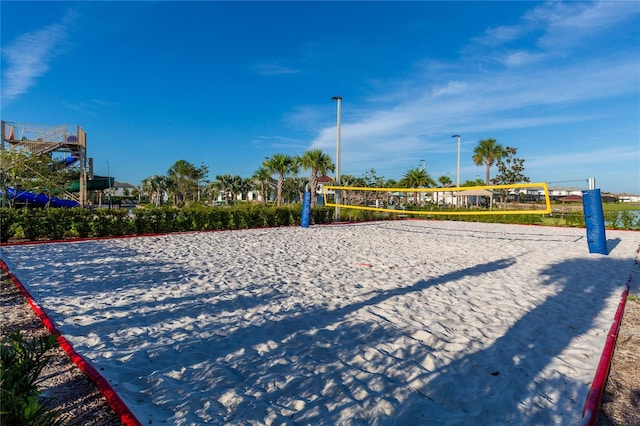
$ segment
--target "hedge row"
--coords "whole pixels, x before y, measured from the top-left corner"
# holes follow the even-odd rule
[[[193,206],[180,209],[168,207],[136,209],[133,213],[123,210],[44,209],[28,208],[17,210],[6,208],[0,209],[0,241],[5,242],[12,240],[57,240],[69,238],[86,238],[190,231],[221,230],[300,225],[301,219],[301,208],[300,204],[277,207],[251,204],[234,207],[221,207]],[[392,214],[343,208],[341,219],[354,222],[397,218],[399,213],[403,216],[439,220],[503,223],[535,224],[541,222],[541,215],[426,215],[415,215],[402,211]],[[605,212],[605,225],[610,228],[621,229],[640,229],[640,219],[631,212]],[[333,219],[334,209],[329,207],[312,208],[311,224],[330,224]],[[585,227],[584,218],[581,212],[565,216],[567,226]]]
[[[85,238],[193,231],[243,229],[265,227],[300,225],[301,219],[301,205],[295,205],[278,207],[254,205],[245,205],[236,207],[218,207],[196,206],[179,209],[168,207],[136,209],[131,214],[126,210],[42,209],[30,208],[18,210],[0,209],[0,237],[2,242],[13,240],[58,240],[68,238]],[[316,224],[331,223],[334,212],[333,208],[320,207],[312,209],[311,223]]]

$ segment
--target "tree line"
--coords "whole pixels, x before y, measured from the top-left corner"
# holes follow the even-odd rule
[[[144,195],[149,202],[158,206],[166,203],[181,206],[203,201],[212,202],[220,198],[227,204],[235,204],[239,195],[245,198],[249,192],[257,192],[261,203],[265,204],[272,199],[277,206],[300,201],[307,187],[313,191],[318,187],[318,178],[336,170],[331,156],[319,149],[311,149],[298,156],[277,153],[266,159],[250,177],[228,174],[217,174],[214,180],[208,180],[209,168],[203,162],[199,167],[181,158],[170,166],[165,175],[155,175],[145,178],[142,183],[131,195]],[[70,169],[50,155],[31,155],[21,152],[9,153],[5,151],[1,160],[3,165],[11,165],[2,170],[2,191],[9,187],[19,188],[38,193],[62,196],[69,183],[79,179],[79,172],[75,169]],[[493,139],[485,139],[478,142],[472,157],[475,164],[486,168],[486,180],[467,180],[460,186],[470,186],[529,182],[529,178],[524,175],[524,160],[516,157],[517,149],[500,145]],[[401,187],[408,188],[431,187],[451,187],[453,183],[447,174],[434,179],[423,166],[407,169],[399,181],[378,176],[373,168],[359,176],[347,174],[341,176],[341,185],[360,187]],[[490,179],[490,168],[495,165],[499,168],[495,178]],[[301,176],[300,171],[310,171],[309,175]],[[315,207],[316,198],[312,196],[312,207]]]
[[[274,196],[275,205],[280,206],[285,203],[300,202],[306,189],[317,189],[319,177],[335,170],[335,165],[331,157],[320,149],[311,149],[298,156],[277,153],[266,159],[251,177],[245,178],[238,175],[224,174],[216,175],[214,181],[207,181],[208,167],[204,164],[198,167],[184,160],[179,160],[169,168],[166,175],[156,175],[145,178],[142,183],[141,190],[155,206],[162,205],[166,196],[168,202],[179,206],[203,200],[213,201],[221,197],[227,205],[237,202],[238,194],[245,198],[250,191],[258,192],[260,203],[265,204]],[[524,159],[516,158],[517,148],[501,146],[495,139],[482,139],[474,149],[472,159],[477,166],[485,166],[486,172],[485,179],[468,180],[460,184],[464,187],[495,184],[511,184],[531,181],[524,174]],[[341,186],[396,188],[450,187],[454,184],[447,174],[434,179],[423,166],[407,169],[399,181],[378,176],[373,168],[358,177],[351,174],[341,175]],[[490,179],[490,169],[495,165],[499,169],[494,179]],[[298,175],[302,171],[311,171],[308,177]],[[316,199],[312,196],[312,207],[315,207]]]

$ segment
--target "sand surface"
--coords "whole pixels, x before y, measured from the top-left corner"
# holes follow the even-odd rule
[[[2,247],[2,257],[71,343],[101,371],[143,424],[546,424],[579,424],[583,405],[624,285],[634,268],[634,255],[640,241],[638,232],[607,231],[610,255],[588,254],[586,230],[456,222],[399,221],[323,227],[266,229],[24,246]]]

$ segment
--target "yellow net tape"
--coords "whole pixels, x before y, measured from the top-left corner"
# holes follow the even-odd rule
[[[527,183],[465,187],[433,188],[381,188],[337,186],[329,185],[323,187],[324,206],[385,212],[401,214],[430,215],[493,215],[516,214],[549,214],[551,210],[548,186],[546,182],[540,183]]]

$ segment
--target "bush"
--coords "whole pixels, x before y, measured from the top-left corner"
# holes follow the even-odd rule
[[[313,224],[325,224],[333,222],[334,208],[328,207],[316,207],[311,209],[311,219]]]
[[[189,231],[221,230],[300,225],[303,206],[296,204],[277,207],[272,205],[265,206],[255,203],[245,203],[234,206],[223,206],[217,207],[195,204],[183,208],[146,206],[135,210],[132,215],[126,210],[114,209],[110,210],[56,209],[25,208],[21,210],[0,209],[1,228],[0,233],[3,243],[13,238],[30,240],[97,237]],[[396,214],[344,208],[341,211],[341,220],[356,222],[375,220],[395,220],[398,216],[438,220],[520,224],[537,224],[542,222],[542,215],[535,214],[459,215],[440,215],[426,216],[398,210]],[[626,229],[640,229],[640,218],[631,211],[605,211],[605,223],[609,228]],[[333,223],[334,207],[319,206],[311,209],[311,224]],[[569,226],[585,227],[584,216],[579,212],[567,214],[564,223]],[[555,225],[559,225],[564,221],[556,219]]]
[[[276,226],[287,226],[294,225],[296,222],[293,216],[293,208],[285,206],[281,206],[279,207],[275,207],[274,213],[276,221]],[[299,208],[300,214],[301,216],[301,208]],[[301,221],[298,219],[298,223]]]
[[[585,225],[585,220],[584,216],[582,212],[570,212],[572,213],[568,213],[565,217],[565,222],[567,226],[579,227],[583,227],[587,225]]]
[[[633,212],[626,210],[624,211],[620,211],[620,221],[623,229],[627,230],[634,229],[640,227],[640,217],[636,222],[636,218]]]
[[[20,213],[19,219],[20,219],[25,238],[31,241],[35,241],[42,237],[42,239],[46,237],[45,229],[47,225],[46,214],[43,209],[31,208],[24,208]]]
[[[42,211],[46,213],[46,219],[44,222],[43,237],[56,240],[62,240],[69,229],[71,229],[72,219],[72,214],[71,214],[63,209],[50,208]]]
[[[108,215],[108,210],[96,210],[90,222],[92,236],[99,237],[105,237],[110,235],[111,229],[111,221]]]
[[[13,237],[13,233],[19,225],[18,213],[14,209],[8,208],[0,208],[0,242],[4,243]]]
[[[56,419],[57,414],[43,406],[39,401],[40,394],[36,386],[40,373],[49,361],[50,356],[45,355],[47,351],[56,345],[56,336],[46,336],[27,341],[23,337],[20,331],[16,331],[3,341],[0,353],[0,400],[2,404],[0,411],[2,424],[13,425],[57,425],[61,423]]]
[[[619,211],[615,210],[607,210],[602,213],[604,214],[605,226],[616,229],[620,227],[619,216]]]
[[[71,219],[71,228],[65,236],[72,236],[82,238],[86,238],[92,235],[91,220],[93,216],[93,211],[77,208],[66,211]]]

